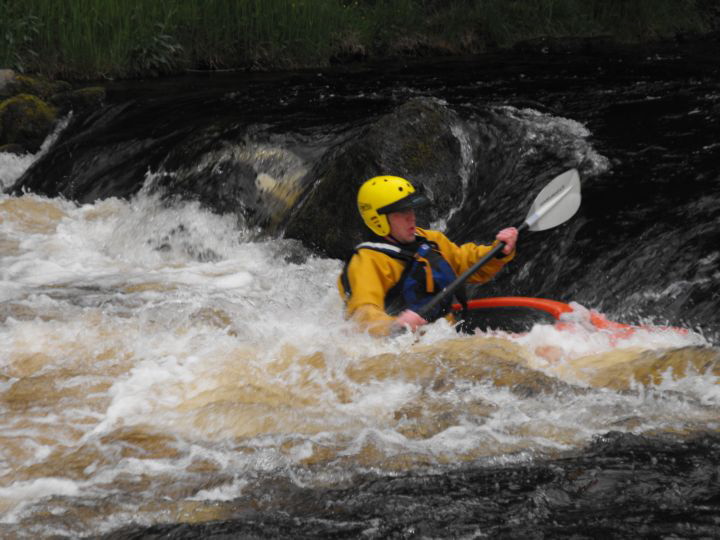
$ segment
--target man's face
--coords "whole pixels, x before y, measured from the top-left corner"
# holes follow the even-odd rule
[[[388,220],[391,228],[391,236],[401,243],[410,243],[415,240],[416,226],[416,219],[414,209],[403,210],[405,211],[393,212],[387,215]]]

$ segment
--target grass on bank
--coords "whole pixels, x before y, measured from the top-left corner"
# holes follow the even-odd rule
[[[578,36],[609,35],[623,41],[640,41],[682,32],[707,30],[705,14],[713,0],[0,0],[0,66],[65,78],[139,77],[175,73],[187,68],[206,69],[239,68],[262,69],[325,65],[337,56],[383,57],[427,51],[452,53],[479,52],[490,46],[508,46],[517,41],[542,36]]]

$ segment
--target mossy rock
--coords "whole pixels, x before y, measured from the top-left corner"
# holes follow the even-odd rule
[[[51,131],[55,122],[57,113],[56,109],[37,97],[27,94],[19,94],[0,103],[0,144],[19,144],[28,151],[33,153],[37,151],[46,137]]]
[[[56,94],[52,96],[51,103],[57,107],[60,114],[65,114],[72,110],[74,113],[79,114],[96,111],[101,108],[105,101],[106,95],[105,87],[93,86]]]
[[[8,84],[6,91],[8,95],[13,96],[23,94],[27,94],[35,96],[47,101],[54,95],[58,93],[70,91],[73,87],[65,81],[53,81],[38,77],[17,74]]]

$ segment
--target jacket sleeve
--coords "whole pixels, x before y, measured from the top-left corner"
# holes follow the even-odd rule
[[[448,261],[458,275],[463,273],[488,252],[497,245],[497,241],[490,245],[485,245],[470,243],[463,244],[459,246],[452,242],[443,234],[437,231],[423,231],[428,239],[436,242],[442,254]],[[508,255],[501,258],[493,258],[471,275],[468,281],[475,283],[485,283],[492,279],[505,265],[513,259],[515,255],[515,250]]]
[[[340,279],[338,281],[338,287],[343,297],[346,301],[346,315],[363,329],[368,331],[371,335],[382,336],[389,335],[392,325],[396,318],[387,314],[385,310],[384,302],[387,291],[399,280],[402,273],[403,265],[398,261],[393,260],[384,255],[367,250],[360,250],[351,259],[348,265],[347,276],[351,291],[350,299],[347,298]]]

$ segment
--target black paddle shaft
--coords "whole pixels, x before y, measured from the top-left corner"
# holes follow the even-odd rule
[[[424,318],[440,303],[445,300],[448,296],[453,294],[457,288],[461,286],[466,280],[480,268],[497,255],[506,245],[504,242],[500,242],[487,253],[477,261],[454,281],[443,289],[417,312],[420,316]],[[527,222],[525,222],[517,228],[519,232],[528,228]]]

